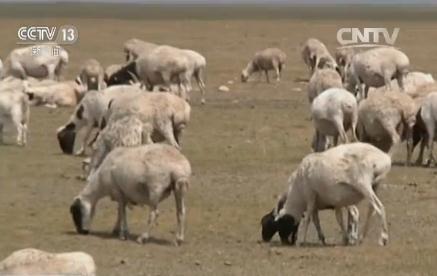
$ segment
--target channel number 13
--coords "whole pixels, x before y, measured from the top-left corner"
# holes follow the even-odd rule
[[[64,26],[62,27],[61,27],[59,35],[61,39],[61,43],[66,44],[70,44],[74,43],[77,39],[78,37],[78,33],[77,29],[73,26]]]

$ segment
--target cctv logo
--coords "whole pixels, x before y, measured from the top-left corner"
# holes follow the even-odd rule
[[[384,41],[386,45],[394,45],[399,34],[400,28],[394,28],[391,34],[389,33],[388,29],[384,28],[363,28],[362,30],[358,28],[342,28],[337,31],[337,40],[341,45],[346,46],[371,47],[381,45],[379,41]]]
[[[73,44],[78,38],[78,32],[76,27],[69,25],[67,26],[61,26],[58,31],[57,27],[39,26],[24,26],[19,28],[17,32],[18,40],[19,38],[18,44],[31,44],[49,42],[55,42],[61,44]]]

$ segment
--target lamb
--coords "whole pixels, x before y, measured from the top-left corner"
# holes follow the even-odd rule
[[[334,136],[334,146],[338,144],[338,135],[344,143],[349,143],[346,131],[351,130],[354,142],[358,140],[355,134],[358,118],[358,107],[356,99],[351,93],[344,89],[340,88],[332,88],[325,91],[314,100],[311,107],[311,113],[315,129],[312,147],[315,152],[325,151],[327,136]]]
[[[368,50],[354,55],[350,64],[346,69],[345,86],[348,90],[355,93],[355,92],[358,87],[359,94],[359,98],[363,99],[367,98],[368,92],[370,87],[378,87],[385,86],[387,91],[392,91],[391,79],[396,78],[401,91],[404,91],[404,86],[403,82],[405,77],[408,72],[410,64],[409,59],[403,52],[392,47],[381,47]],[[363,90],[363,85],[365,86]]]
[[[309,70],[310,76],[312,75],[317,68],[330,68],[335,70],[339,70],[334,58],[331,55],[326,47],[322,42],[317,39],[313,38],[309,38],[302,46],[301,55],[305,64],[306,64]]]
[[[153,144],[151,137],[154,128],[149,124],[145,124],[134,115],[127,115],[127,116],[119,118],[115,120],[111,120],[108,124],[99,134],[94,145],[95,149],[92,155],[89,166],[89,175],[91,175],[100,165],[109,152],[118,147],[128,147],[139,146],[143,144]]]
[[[376,190],[391,169],[391,159],[389,155],[371,145],[363,143],[354,143],[350,144],[344,144],[321,153],[312,153],[305,157],[292,175],[287,196],[285,201],[274,221],[263,225],[263,232],[271,234],[264,240],[269,241],[275,233],[279,232],[282,243],[292,245],[296,243],[298,228],[302,215],[306,214],[303,220],[303,243],[305,243],[308,226],[311,218],[315,224],[320,241],[324,244],[324,235],[320,226],[318,211],[321,210],[334,208],[344,238],[347,238],[347,233],[343,223],[341,208],[357,204],[365,198],[369,203],[369,209],[363,230],[362,239],[366,237],[369,227],[369,219],[376,212],[380,218],[382,227],[379,241],[379,245],[386,245],[389,239],[385,208],[376,194]]]
[[[45,83],[30,86],[27,84],[24,85],[24,92],[28,94],[31,99],[32,97],[31,105],[44,105],[51,108],[62,107],[72,107],[76,106],[83,96],[87,89],[84,86],[80,85],[74,81],[65,81],[63,82],[58,82],[45,84]]]
[[[341,77],[338,72],[332,69],[328,68],[324,68],[322,69],[317,69],[311,77],[309,81],[307,90],[308,92],[308,99],[311,104],[315,98],[324,91],[330,88],[343,88]]]
[[[133,61],[137,59],[140,55],[147,54],[154,50],[158,45],[153,43],[147,42],[144,41],[136,38],[132,38],[132,39],[127,40],[124,44],[123,50],[125,54],[126,60],[128,63]]]
[[[138,237],[137,242],[144,243],[150,238],[150,233],[158,215],[158,204],[173,192],[175,197],[178,228],[176,235],[176,241],[178,245],[184,241],[185,215],[185,209],[184,198],[189,184],[191,173],[191,167],[189,161],[174,147],[164,144],[152,144],[135,147],[119,147],[109,153],[100,166],[89,178],[87,185],[74,200],[70,209],[76,229],[79,234],[88,234],[95,211],[96,204],[100,199],[108,196],[118,203],[118,216],[113,233],[123,240],[127,239],[128,233],[126,214],[126,205],[148,205],[150,209],[148,224],[145,232]]]
[[[66,275],[89,276],[96,276],[96,266],[92,257],[88,254],[83,252],[51,253],[36,249],[30,248],[19,250],[14,252],[0,263],[0,275]]]
[[[14,49],[5,60],[3,77],[12,76],[18,78],[25,79],[28,77],[32,77],[40,79],[48,78],[54,80],[59,80],[61,74],[63,70],[69,62],[69,56],[67,51],[63,48],[55,44],[45,44],[43,45],[37,45]],[[54,49],[58,49],[59,55],[54,55],[53,53]],[[37,55],[33,54],[36,48]]]
[[[123,117],[129,115],[135,115],[145,124],[150,124],[153,128],[153,133],[152,138],[146,140],[160,141],[164,140],[171,145],[179,149],[183,131],[189,122],[191,109],[189,104],[181,98],[169,93],[140,93],[138,94],[133,94],[120,97],[112,101],[105,117],[106,123]]]
[[[6,123],[12,123],[16,129],[17,133],[16,141],[18,145],[23,146],[27,145],[27,137],[28,125],[30,117],[30,112],[28,96],[23,93],[18,93],[11,91],[7,91],[0,93],[0,144],[4,143],[3,142],[3,129]]]
[[[270,82],[268,71],[274,70],[276,74],[276,81],[280,81],[281,73],[285,66],[285,62],[287,57],[285,53],[281,50],[277,48],[268,48],[261,51],[258,51],[253,58],[242,71],[241,76],[241,81],[246,83],[250,76],[250,75],[256,72],[264,72],[268,83]]]
[[[67,122],[57,130],[57,135],[58,141],[63,152],[67,154],[72,154],[74,149],[75,139],[77,133],[84,129],[85,134],[79,148],[75,153],[77,155],[81,155],[85,153],[86,142],[88,141],[93,130],[99,127],[100,123],[106,112],[110,101],[115,98],[120,97],[126,94],[134,94],[142,91],[138,87],[126,85],[109,87],[101,91],[91,91],[87,92],[82,100],[77,106]]]
[[[77,78],[76,77],[76,82],[81,85],[85,85],[87,89],[85,90],[100,90],[104,88],[104,72],[103,68],[99,62],[95,59],[90,59],[85,61],[81,68],[80,72]]]
[[[407,156],[406,165],[410,165],[412,149],[412,130],[416,122],[416,115],[418,110],[417,106],[411,97],[404,93],[391,92],[387,92],[383,94],[373,94],[367,99],[360,102],[358,109],[358,116],[357,135],[360,141],[370,143],[385,152],[392,153],[392,146],[397,144],[403,140],[407,140]]]

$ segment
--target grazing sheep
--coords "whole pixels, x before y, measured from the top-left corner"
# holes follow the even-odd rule
[[[422,91],[418,91],[419,89],[423,90],[426,87],[434,84],[434,80],[431,74],[424,73],[415,71],[417,72],[411,72],[407,73],[403,80],[404,91],[408,94],[414,98],[420,95]],[[369,88],[369,93],[382,93],[385,91],[385,87],[381,87],[377,88]],[[392,80],[391,83],[392,91],[401,91],[398,85],[397,80]]]
[[[12,123],[17,131],[17,136],[16,141],[18,145],[23,146],[27,145],[27,137],[28,125],[30,117],[30,112],[28,96],[23,93],[19,93],[11,91],[0,93],[0,144],[4,143],[3,142],[3,130],[4,126],[8,123]]]
[[[51,253],[31,248],[19,250],[14,252],[0,263],[0,275],[54,275],[95,276],[96,274],[96,266],[92,257],[88,254],[83,252]]]
[[[355,142],[358,140],[355,135],[358,118],[358,108],[356,99],[351,93],[344,89],[340,88],[332,88],[325,91],[314,100],[311,107],[311,114],[315,130],[312,147],[315,152],[325,151],[327,136],[334,136],[334,146],[338,144],[338,135],[344,143],[349,143],[348,138],[346,133],[350,128]]]
[[[355,54],[355,49],[357,48],[352,48],[342,47],[336,49],[334,56],[339,69],[340,74],[343,80],[344,80],[345,74],[345,69],[350,63],[354,54]]]
[[[206,58],[197,52],[192,50],[185,49],[183,50],[182,50],[187,56],[190,62],[192,63],[190,67],[193,70],[187,72],[187,79],[190,80],[188,83],[189,87],[187,88],[188,92],[192,90],[191,84],[191,78],[194,77],[199,88],[201,92],[201,103],[204,104],[205,102],[205,95],[206,91],[205,82],[203,78],[206,68]]]
[[[67,51],[63,48],[55,44],[44,44],[42,45],[29,46],[27,47],[14,49],[5,60],[4,65],[4,72],[3,77],[11,76],[22,79],[26,79],[28,77],[32,77],[40,79],[49,78],[47,79],[58,80],[65,66],[67,65],[69,58]],[[59,51],[59,55],[53,55],[54,47],[58,47]],[[33,49],[37,49],[39,52],[37,55],[33,54]]]
[[[57,130],[57,135],[58,141],[63,152],[67,154],[72,154],[74,147],[76,134],[83,129],[85,133],[81,144],[79,150],[74,153],[77,155],[81,155],[85,153],[86,144],[92,132],[92,130],[98,128],[101,121],[107,111],[109,102],[113,99],[128,94],[142,92],[138,87],[126,85],[116,86],[107,88],[101,91],[91,91],[87,92],[82,100],[77,106],[67,122]]]
[[[363,142],[368,142],[382,150],[391,154],[392,147],[403,140],[407,140],[407,156],[406,165],[410,165],[412,149],[412,130],[416,122],[417,106],[411,97],[404,93],[391,92],[387,92],[383,94],[373,94],[367,99],[360,102],[358,110],[358,119],[357,132],[359,140]]]
[[[376,194],[376,190],[391,168],[391,157],[373,146],[365,143],[354,143],[352,144],[344,144],[321,153],[312,153],[305,157],[292,175],[287,196],[285,201],[274,221],[263,225],[263,232],[267,233],[265,241],[269,241],[275,233],[279,232],[282,243],[294,245],[296,241],[298,229],[301,218],[305,214],[303,221],[303,243],[305,243],[309,223],[311,218],[316,227],[320,241],[324,244],[324,235],[320,226],[318,211],[326,209],[335,209],[336,217],[345,239],[347,239],[347,232],[343,224],[342,208],[357,204],[365,198],[369,203],[369,210],[364,226],[362,238],[367,235],[370,217],[376,212],[381,220],[382,228],[379,240],[379,245],[386,245],[389,237],[385,209]]]
[[[104,82],[107,84],[109,80],[112,76],[114,74],[123,68],[124,65],[122,64],[112,64],[107,67],[106,68],[104,72]]]
[[[304,62],[307,66],[309,70],[310,76],[312,75],[317,68],[330,68],[335,70],[339,70],[334,58],[331,55],[326,47],[322,42],[317,39],[313,38],[309,38],[302,47],[301,54]]]
[[[131,62],[135,60],[140,56],[144,54],[148,54],[149,53],[157,47],[158,47],[158,45],[153,43],[143,41],[143,40],[142,40],[134,38],[127,40],[124,44],[124,48],[123,50],[125,54],[126,60],[127,62]]]
[[[268,71],[274,70],[276,74],[276,81],[280,81],[281,73],[285,65],[285,62],[287,57],[285,53],[281,50],[277,48],[268,48],[261,51],[256,52],[254,57],[252,59],[242,71],[241,76],[241,81],[246,83],[250,76],[250,75],[256,72],[265,72],[266,80],[269,84],[270,81]]]
[[[127,239],[128,233],[126,214],[126,205],[148,205],[150,209],[148,224],[145,232],[138,237],[137,241],[142,244],[149,239],[151,230],[156,221],[158,213],[158,204],[173,192],[175,197],[178,227],[176,235],[176,240],[179,245],[184,240],[185,210],[184,197],[189,184],[191,173],[190,162],[178,150],[171,146],[163,144],[152,144],[136,147],[125,147],[117,148],[110,152],[96,171],[89,178],[87,185],[74,200],[70,209],[77,232],[84,235],[89,233],[97,202],[102,198],[109,196],[113,200],[118,202],[118,214],[113,233],[123,240]]]
[[[86,90],[99,90],[103,89],[105,85],[104,82],[104,72],[103,68],[99,62],[95,59],[90,59],[85,61],[81,68],[80,72],[76,80],[78,84],[82,85],[82,84],[86,86]]]
[[[308,99],[311,104],[315,98],[324,91],[330,88],[343,88],[341,77],[338,72],[332,69],[328,68],[322,69],[317,69],[311,77],[309,81],[307,90],[308,92]]]
[[[95,149],[92,155],[89,166],[89,175],[91,175],[100,165],[109,152],[110,152],[117,147],[128,147],[139,146],[143,144],[153,144],[151,137],[154,128],[149,124],[144,124],[134,115],[127,115],[127,116],[119,118],[115,120],[110,120],[106,127],[99,133],[94,146]]]
[[[156,142],[164,140],[171,145],[179,149],[183,131],[190,120],[190,115],[191,109],[189,104],[181,98],[169,93],[140,93],[120,97],[112,101],[104,120],[108,122],[130,115],[134,115],[145,124],[150,124],[153,128],[153,134],[152,139]]]
[[[404,91],[404,79],[409,69],[410,64],[409,59],[403,52],[391,47],[381,47],[368,50],[354,55],[350,64],[346,69],[345,86],[348,90],[355,93],[356,89],[358,88],[360,100],[367,98],[368,92],[370,87],[377,87],[385,86],[386,90],[391,91],[392,89],[391,80],[395,78],[401,91]],[[363,85],[365,86],[363,90]]]
[[[432,163],[436,164],[436,160],[433,153],[433,145],[437,138],[436,134],[437,124],[437,92],[432,92],[426,96],[420,109],[417,116],[418,120],[414,128],[413,135],[416,136],[420,133],[422,134],[420,138],[421,142],[419,156],[416,162],[417,165],[422,165],[423,161],[423,155],[425,146],[429,147],[428,148],[428,159],[426,163],[427,166],[431,166]],[[412,145],[416,146],[418,142],[417,137]]]
[[[31,104],[34,105],[44,105],[48,107],[55,108],[59,106],[62,107],[72,107],[76,106],[83,96],[87,88],[79,84],[74,81],[65,81],[63,82],[58,82],[45,84],[45,83],[29,86],[31,85],[24,85],[24,92],[28,94],[30,99],[32,97]]]

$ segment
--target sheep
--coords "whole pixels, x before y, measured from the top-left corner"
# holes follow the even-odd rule
[[[387,91],[392,91],[391,79],[396,78],[399,87],[401,91],[404,91],[404,86],[403,82],[405,77],[408,72],[410,64],[409,59],[406,54],[392,47],[381,47],[368,50],[354,55],[349,65],[346,69],[345,84],[346,89],[355,93],[356,89],[358,88],[360,100],[367,98],[368,92],[370,87],[377,87],[385,86]],[[363,85],[365,86],[363,90]]]
[[[130,147],[153,143],[151,136],[154,128],[149,124],[145,124],[134,115],[128,115],[117,119],[109,121],[108,125],[99,133],[94,144],[94,151],[90,160],[88,170],[90,175],[98,168],[108,153],[117,147]]]
[[[181,139],[183,131],[189,122],[190,118],[191,107],[187,102],[175,95],[168,93],[140,93],[123,96],[116,99],[111,102],[104,121],[107,123],[112,120],[116,120],[128,115],[135,115],[145,124],[150,124],[153,128],[153,134],[152,138],[154,142],[164,140],[171,145],[179,149],[181,148]]]
[[[380,245],[386,245],[389,239],[385,208],[376,194],[378,187],[391,169],[391,160],[390,156],[370,144],[362,143],[354,143],[350,144],[344,144],[321,153],[313,153],[306,156],[292,175],[286,200],[276,216],[274,221],[263,225],[263,232],[267,234],[264,240],[269,241],[277,231],[283,244],[294,245],[296,241],[300,222],[303,214],[303,245],[306,241],[306,235],[311,217],[316,227],[320,241],[324,243],[325,238],[319,223],[318,210],[335,209],[336,217],[343,234],[343,238],[347,240],[347,233],[343,223],[342,208],[357,204],[365,198],[369,203],[369,211],[364,226],[361,240],[366,237],[369,227],[370,217],[376,212],[380,218],[382,226],[379,242]]]
[[[431,74],[420,72],[414,71],[416,72],[410,72],[406,74],[403,80],[404,91],[409,95],[413,97],[413,98],[421,96],[421,90],[426,90],[426,86],[432,86],[435,82]],[[382,93],[385,91],[385,87],[373,88],[369,88],[369,93]],[[391,80],[391,91],[401,91],[397,83],[397,80]]]
[[[76,79],[76,82],[81,85],[85,85],[87,89],[85,90],[100,90],[104,88],[104,72],[103,68],[99,62],[95,59],[89,59],[84,62],[81,68],[80,72]]]
[[[93,258],[89,254],[82,252],[52,253],[32,248],[26,248],[14,252],[0,263],[0,275],[64,275],[87,276],[96,276],[96,266]]]
[[[437,121],[437,89],[436,92],[432,92],[427,95],[424,100],[419,111],[417,116],[418,120],[414,128],[413,134],[415,137],[418,133],[422,134],[420,138],[421,142],[419,156],[416,162],[417,165],[421,165],[423,162],[423,156],[425,145],[428,147],[428,159],[425,166],[431,166],[431,164],[436,162],[433,152],[433,144],[437,139],[435,135],[436,131]],[[416,138],[413,145],[415,146],[418,142],[418,139]]]
[[[175,197],[178,228],[176,235],[176,241],[179,246],[184,240],[185,216],[185,209],[184,198],[189,184],[191,173],[191,167],[189,161],[174,147],[164,144],[153,144],[136,147],[123,147],[117,148],[110,152],[96,171],[89,178],[86,186],[73,201],[70,210],[78,234],[89,234],[91,224],[95,211],[96,204],[100,199],[108,196],[118,203],[118,216],[113,233],[123,240],[127,240],[128,232],[126,214],[126,205],[148,205],[150,208],[148,224],[145,232],[138,237],[137,242],[144,243],[150,238],[150,232],[156,221],[158,213],[158,203],[166,198],[173,192]]]
[[[25,84],[24,87],[24,92],[28,94],[31,99],[32,97],[31,105],[44,105],[51,108],[55,108],[59,106],[64,107],[72,107],[76,106],[83,96],[86,90],[84,86],[78,84],[74,81],[66,81],[62,82],[58,82],[45,84],[45,83],[29,86],[31,85]]]
[[[40,79],[46,78],[54,80],[58,80],[64,68],[69,63],[69,55],[65,49],[55,44],[45,44],[41,45],[29,46],[27,47],[14,49],[5,60],[3,77],[12,76],[18,78],[25,79],[28,77],[32,77]],[[53,52],[55,48],[59,49],[59,55],[54,55]],[[36,49],[37,53],[33,54]]]
[[[123,50],[125,54],[126,60],[128,63],[133,61],[137,59],[141,55],[150,53],[151,51],[155,49],[159,45],[153,43],[147,42],[144,41],[136,38],[132,38],[132,39],[127,40],[124,44]]]
[[[393,145],[397,144],[403,140],[407,140],[407,156],[406,165],[410,165],[412,150],[412,130],[416,122],[416,115],[418,110],[417,106],[411,97],[404,93],[391,92],[387,92],[383,94],[373,94],[368,98],[359,103],[358,114],[357,135],[360,141],[369,143],[388,153],[392,154]]]
[[[3,63],[1,59],[0,60],[0,79],[2,79],[3,75]]]
[[[276,74],[276,81],[280,81],[281,73],[285,66],[285,62],[287,57],[285,53],[281,50],[277,48],[268,48],[261,51],[256,52],[253,58],[241,72],[241,81],[246,83],[252,73],[257,72],[265,72],[266,80],[269,84],[270,81],[268,71],[274,70]]]
[[[182,51],[186,54],[190,62],[192,63],[190,67],[193,70],[187,72],[187,79],[190,80],[188,83],[189,86],[187,90],[190,91],[192,90],[191,85],[191,78],[194,77],[199,88],[201,92],[201,104],[205,104],[205,95],[206,91],[205,82],[203,78],[203,75],[206,69],[206,60],[204,56],[203,56],[199,53],[195,51],[187,49],[183,49]]]
[[[350,128],[355,142],[358,140],[355,134],[358,118],[358,107],[356,99],[351,93],[344,89],[340,88],[332,88],[325,91],[314,100],[311,107],[311,113],[315,131],[312,147],[315,152],[324,151],[326,148],[326,136],[334,136],[334,145],[338,144],[338,135],[344,143],[349,143],[348,138],[346,133]]]
[[[23,146],[27,145],[27,137],[28,125],[30,117],[30,112],[28,96],[23,93],[18,93],[11,91],[6,92],[0,93],[0,144],[4,143],[3,142],[3,129],[6,123],[12,123],[16,129],[17,133],[16,141],[18,145]]]
[[[330,68],[335,70],[339,70],[334,58],[331,55],[326,47],[322,42],[317,39],[313,38],[309,38],[303,45],[301,51],[301,55],[304,62],[307,66],[309,70],[310,76],[312,75],[317,68]]]
[[[326,90],[330,88],[341,88],[343,87],[341,78],[339,74],[335,70],[328,68],[321,69],[317,69],[311,77],[309,81],[307,90],[308,92],[308,99],[311,104],[315,98],[321,93]]]
[[[107,66],[104,72],[104,80],[105,84],[107,84],[109,79],[111,78],[113,74],[117,72],[122,69],[124,65],[122,64],[112,64],[108,66]]]
[[[120,97],[126,94],[142,92],[138,87],[126,85],[121,85],[107,88],[101,91],[88,91],[82,100],[76,107],[73,113],[65,124],[57,129],[57,138],[62,151],[67,154],[73,154],[76,133],[84,129],[85,134],[79,148],[75,153],[77,155],[81,155],[85,153],[86,143],[90,137],[93,129],[98,128],[103,117],[107,110],[109,102],[114,98]]]

